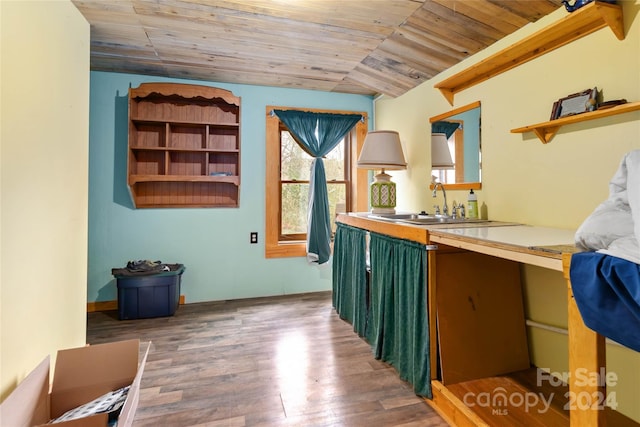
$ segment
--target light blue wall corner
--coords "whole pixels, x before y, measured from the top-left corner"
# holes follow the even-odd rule
[[[331,290],[331,265],[311,266],[302,258],[264,259],[265,217],[265,109],[267,105],[365,111],[373,118],[373,99],[368,96],[290,89],[172,79],[117,73],[91,72],[90,115],[89,195],[88,302],[117,300],[116,283],[110,269],[124,267],[129,260],[146,259],[185,264],[181,292],[189,302],[243,298]],[[162,81],[189,83],[214,86],[229,90],[241,98],[241,183],[239,208],[186,209],[133,209],[126,183],[128,87],[137,87],[140,83]],[[258,230],[259,244],[249,244],[249,233]]]

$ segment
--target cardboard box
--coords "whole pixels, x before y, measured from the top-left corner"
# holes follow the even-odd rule
[[[49,392],[50,357],[48,356],[25,378],[0,406],[0,424],[4,427],[30,427],[42,425],[72,409],[89,402],[107,392],[131,385],[127,398],[118,419],[118,427],[128,427],[132,425],[138,403],[140,383],[149,350],[150,342],[146,347],[143,358],[139,364],[140,344],[139,340],[129,340],[103,344],[94,345],[58,351],[52,384]],[[108,415],[104,413],[71,421],[54,424],[51,426],[72,427],[82,426],[91,427],[107,427]]]

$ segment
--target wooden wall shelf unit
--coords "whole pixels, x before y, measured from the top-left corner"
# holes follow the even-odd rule
[[[572,13],[553,24],[523,39],[470,67],[438,83],[434,87],[440,90],[450,104],[454,105],[454,95],[458,92],[473,86],[499,74],[607,26],[609,26],[617,38],[622,41],[625,37],[623,22],[622,9],[620,5],[605,3],[594,1]]]
[[[554,120],[514,129],[511,130],[511,133],[521,133],[532,132],[536,134],[542,143],[548,143],[558,131],[561,126],[592,120],[625,113],[633,111],[640,110],[640,102],[632,102],[605,109],[569,116]]]
[[[128,183],[135,208],[184,207],[239,207],[240,169],[240,99],[227,90],[205,86],[170,83],[143,83],[137,88],[129,88],[129,124]]]

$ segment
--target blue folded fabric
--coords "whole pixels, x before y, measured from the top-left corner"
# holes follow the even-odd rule
[[[572,255],[570,270],[570,277],[574,296],[579,310],[586,325],[593,330],[619,343],[636,351],[640,351],[640,265],[617,257],[595,252],[583,252]]]

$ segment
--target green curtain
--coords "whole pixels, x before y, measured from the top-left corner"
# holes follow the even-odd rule
[[[387,362],[394,366],[401,377],[412,384],[417,395],[431,398],[429,346],[429,328],[427,312],[426,274],[427,270],[427,253],[424,245],[370,232],[371,282],[370,286],[371,298],[367,331],[367,336],[376,358]]]
[[[364,337],[366,332],[367,308],[366,275],[366,231],[337,222],[337,228],[334,241],[334,250],[332,271],[333,279],[333,306],[340,317],[353,325],[354,330],[359,336]]]
[[[451,122],[445,121],[437,121],[432,124],[432,129],[431,133],[444,133],[448,140],[454,132],[460,127],[460,123]]]
[[[329,261],[331,253],[330,243],[331,237],[331,229],[325,169],[322,158],[334,149],[342,139],[363,117],[359,114],[337,114],[308,112],[293,110],[273,110],[274,114],[283,122],[299,145],[314,158],[311,165],[307,233],[307,256],[310,261],[323,264]]]

